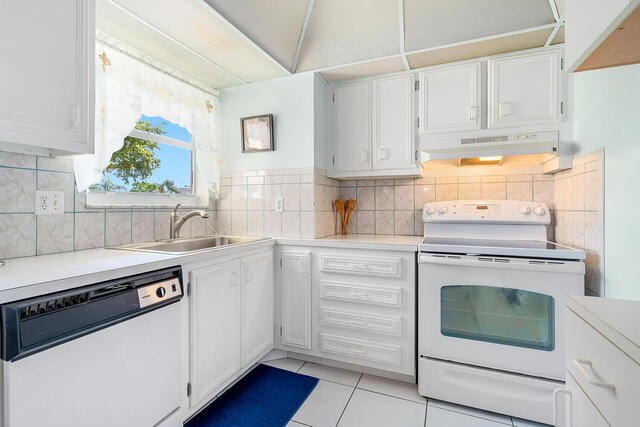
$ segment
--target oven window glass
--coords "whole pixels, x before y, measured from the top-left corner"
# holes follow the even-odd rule
[[[454,285],[441,287],[441,333],[446,336],[474,340],[547,351],[551,351],[555,348],[554,335],[554,298],[543,294],[516,289],[485,286]]]

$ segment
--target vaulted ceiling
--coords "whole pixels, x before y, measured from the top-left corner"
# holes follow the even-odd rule
[[[328,82],[413,69],[444,63],[560,43],[564,42],[564,0],[210,0],[97,0],[97,25],[100,30],[167,64],[213,88],[224,88],[313,70]]]

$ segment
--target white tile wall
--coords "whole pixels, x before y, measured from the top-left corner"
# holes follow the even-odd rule
[[[604,152],[600,150],[574,159],[573,168],[554,175],[554,204],[557,212],[555,227],[556,240],[560,243],[577,247],[585,250],[587,255],[585,260],[586,272],[585,282],[587,295],[604,296]],[[547,198],[549,189],[540,189]]]
[[[77,193],[74,181],[72,160],[67,158],[51,158],[0,152],[0,241],[5,242],[0,248],[0,259],[39,255],[138,242],[145,242],[168,237],[169,219],[169,209],[102,209],[86,208],[85,195]],[[65,196],[64,215],[35,216],[35,190],[63,191]],[[193,218],[181,231],[181,236],[200,235],[214,232],[216,228],[216,213],[212,204],[208,220]]]

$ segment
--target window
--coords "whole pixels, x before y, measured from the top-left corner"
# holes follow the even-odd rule
[[[195,206],[207,204],[199,201],[196,196],[195,152],[191,134],[184,128],[161,117],[150,117],[142,115],[138,121],[134,130],[125,138],[123,147],[112,156],[109,164],[103,173],[102,181],[91,186],[87,201],[89,205],[145,206],[172,206],[178,203],[188,206]]]

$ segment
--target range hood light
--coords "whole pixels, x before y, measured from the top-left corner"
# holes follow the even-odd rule
[[[484,157],[462,158],[459,161],[459,166],[467,166],[488,165],[501,165],[504,156],[482,156]]]

